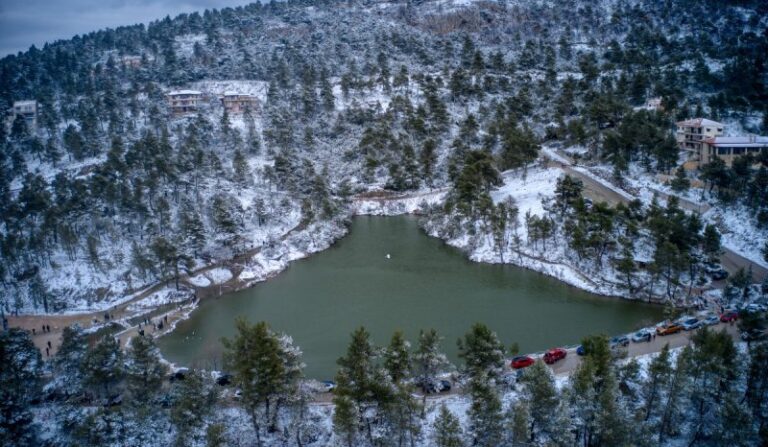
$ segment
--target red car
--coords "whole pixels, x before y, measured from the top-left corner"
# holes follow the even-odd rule
[[[738,319],[738,312],[734,311],[729,311],[722,314],[721,313],[720,320],[722,322],[729,322],[734,321]]]
[[[558,361],[565,358],[567,354],[566,350],[562,348],[554,348],[547,351],[544,355],[543,359],[546,364],[553,364]]]
[[[534,359],[528,356],[517,356],[512,359],[511,364],[512,369],[520,369],[528,367],[535,363]]]

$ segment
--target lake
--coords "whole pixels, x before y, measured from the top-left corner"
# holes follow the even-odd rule
[[[307,377],[330,380],[336,372],[336,359],[344,354],[352,331],[361,325],[366,327],[377,343],[386,344],[395,330],[402,329],[414,345],[420,329],[435,328],[444,337],[443,350],[456,362],[456,340],[476,322],[483,322],[496,332],[506,346],[516,341],[523,352],[534,352],[561,345],[575,344],[586,335],[601,333],[612,335],[628,332],[664,319],[662,307],[633,301],[597,296],[569,286],[550,277],[514,266],[470,262],[460,251],[424,234],[413,216],[381,217],[354,217],[349,234],[329,249],[293,263],[277,276],[248,289],[203,301],[188,320],[179,323],[174,331],[157,342],[165,357],[178,365],[220,369],[222,347],[219,339],[234,335],[234,320],[241,316],[252,322],[267,321],[273,329],[289,334],[303,351]]]

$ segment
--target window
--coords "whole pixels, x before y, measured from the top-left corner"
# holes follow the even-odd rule
[[[736,147],[738,148],[733,148],[733,155],[743,155],[745,152],[745,148],[741,147]]]
[[[729,153],[730,148],[726,147],[718,147],[718,155],[728,155]]]
[[[717,132],[721,132],[724,130],[721,128],[717,128]]]

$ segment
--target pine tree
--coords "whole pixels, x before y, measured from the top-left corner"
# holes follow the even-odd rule
[[[669,345],[667,342],[663,347],[658,356],[653,359],[648,367],[646,379],[641,392],[644,403],[644,413],[643,420],[648,421],[654,413],[659,410],[658,400],[660,400],[662,391],[666,388],[668,383],[671,378],[673,371],[670,359],[670,354]]]
[[[160,362],[160,353],[152,338],[139,335],[132,338],[127,352],[124,370],[126,382],[126,388],[131,397],[131,403],[141,410],[147,410],[160,392],[163,381],[168,369],[166,365]]]
[[[351,400],[360,419],[357,431],[364,433],[369,443],[374,443],[374,426],[386,411],[387,407],[394,402],[396,389],[388,379],[386,371],[377,364],[378,349],[371,343],[370,334],[361,326],[353,332],[346,354],[337,361],[339,368],[336,377],[337,386],[335,390],[334,402],[346,399]]]
[[[690,187],[690,181],[687,177],[684,169],[681,165],[675,172],[675,177],[670,183],[672,188],[675,192],[679,193],[687,191]]]
[[[204,437],[200,430],[203,426],[208,415],[212,412],[216,397],[215,391],[206,384],[202,372],[197,370],[191,370],[184,380],[174,382],[171,392],[173,404],[169,412],[170,419],[176,429],[175,446],[185,446]]]
[[[471,377],[487,376],[493,380],[499,377],[504,366],[504,356],[505,350],[504,346],[498,339],[497,335],[486,326],[477,322],[463,338],[458,340],[459,357],[463,359],[465,363],[465,368]]]
[[[110,398],[115,389],[115,386],[122,380],[123,374],[123,355],[118,342],[114,337],[109,335],[101,338],[94,347],[89,350],[86,355],[82,364],[82,372],[86,379],[86,383],[91,386],[95,394]]]
[[[413,357],[414,376],[416,380],[416,384],[421,388],[423,394],[422,407],[426,408],[426,396],[429,390],[433,389],[437,389],[437,384],[438,374],[443,370],[451,366],[445,354],[440,349],[441,338],[435,329],[431,329],[426,331],[422,330],[419,335],[419,342]]]
[[[249,180],[250,170],[247,162],[241,151],[237,149],[234,154],[232,164],[233,169],[234,173],[234,179],[238,184],[243,185]]]
[[[529,402],[528,407],[531,424],[529,430],[531,436],[530,441],[535,443],[538,434],[545,436],[558,428],[553,426],[553,417],[560,398],[557,391],[551,371],[542,361],[538,361],[525,371],[520,381],[524,386],[524,393],[526,401]]]
[[[384,365],[391,379],[394,384],[399,384],[410,378],[412,365],[411,364],[410,343],[405,340],[404,335],[401,331],[396,331],[393,336],[389,345],[386,349],[384,355]]]
[[[251,326],[245,320],[237,319],[236,324],[237,334],[231,339],[222,339],[225,349],[225,363],[228,369],[233,372],[236,383],[242,391],[242,401],[251,418],[257,439],[257,446],[262,444],[261,418],[271,425],[273,406],[280,395],[285,379],[285,366],[280,354],[280,342],[278,338],[269,328],[264,321]]]
[[[518,400],[510,409],[507,417],[508,421],[507,434],[508,432],[508,444],[512,446],[524,446],[529,445],[531,438],[530,426],[531,422],[528,404],[522,400]]]
[[[87,339],[83,331],[79,325],[75,325],[63,328],[61,344],[53,360],[52,366],[54,373],[53,386],[61,392],[67,395],[76,395],[83,391],[84,377],[81,367],[88,349],[88,344]]]
[[[503,422],[502,405],[493,383],[493,379],[483,371],[472,377],[469,387],[471,401],[471,405],[468,411],[469,421],[469,431],[473,440],[473,446],[490,447],[499,445],[502,439],[503,431]]]
[[[0,384],[0,445],[33,446],[39,445],[37,427],[30,409],[31,403],[38,398],[41,392],[41,371],[43,363],[40,353],[33,344],[29,335],[26,331],[16,328],[0,331]]]
[[[356,443],[356,438],[358,430],[358,422],[359,416],[356,406],[350,397],[346,396],[335,396],[334,399],[333,429],[335,434],[343,440],[344,444],[348,447],[353,447]]]
[[[434,438],[434,442],[437,447],[463,447],[465,444],[463,440],[463,435],[460,422],[456,416],[443,404],[440,408],[440,412],[436,418],[433,426]]]
[[[711,224],[707,224],[705,228],[702,242],[704,255],[705,254],[710,262],[714,262],[718,261],[722,253],[721,240],[721,235],[715,226]]]

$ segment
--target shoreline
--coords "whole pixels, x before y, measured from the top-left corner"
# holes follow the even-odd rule
[[[32,339],[44,355],[47,341],[52,341],[51,356],[55,353],[63,327],[76,323],[89,322],[94,318],[119,307],[122,315],[110,320],[110,324],[116,323],[124,327],[117,332],[122,346],[127,346],[129,339],[138,333],[138,325],[126,325],[127,321],[149,315],[170,304],[177,304],[177,308],[160,314],[160,318],[169,317],[162,329],[150,332],[155,337],[161,337],[172,332],[178,323],[187,319],[197,308],[200,301],[247,289],[278,275],[291,265],[293,261],[306,258],[331,247],[348,233],[348,219],[360,216],[392,216],[407,215],[418,216],[422,214],[422,205],[441,203],[447,193],[446,188],[401,195],[384,192],[364,193],[353,198],[349,208],[349,214],[343,219],[327,222],[310,224],[302,222],[281,236],[277,247],[270,247],[280,254],[275,258],[268,258],[261,252],[265,247],[257,247],[226,260],[219,260],[181,277],[178,283],[186,290],[187,298],[176,303],[165,301],[144,307],[135,306],[142,301],[175,290],[171,279],[147,286],[132,297],[106,309],[98,309],[88,312],[65,314],[34,314],[9,316],[9,326],[21,327],[29,330],[48,323],[53,331],[44,333],[37,332]],[[444,243],[460,250],[470,261],[494,264],[502,263],[545,275],[566,285],[601,297],[621,299],[655,305],[665,305],[659,301],[633,298],[602,288],[589,279],[588,274],[571,265],[542,260],[523,252],[517,252],[519,259],[509,258],[501,262],[495,259],[487,259],[455,241],[441,237],[420,225],[421,230],[429,237],[436,237]],[[326,230],[321,238],[302,250],[296,250],[296,240],[316,234],[318,230]],[[232,276],[222,281],[216,281],[208,274],[226,269]],[[81,323],[84,328],[97,332],[106,328],[107,324],[88,327]],[[194,279],[203,277],[211,281],[206,285],[196,285]],[[573,281],[573,275],[581,277],[584,281]],[[567,269],[572,275],[562,274]]]

